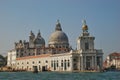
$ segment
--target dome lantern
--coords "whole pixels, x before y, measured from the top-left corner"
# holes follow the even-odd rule
[[[61,25],[58,19],[57,21],[55,31],[62,31]]]
[[[37,36],[39,39],[41,36],[40,30],[39,29]]]

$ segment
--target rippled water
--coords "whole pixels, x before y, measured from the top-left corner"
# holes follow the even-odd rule
[[[120,80],[120,72],[110,72],[96,73],[79,73],[81,72],[77,73],[75,73],[63,72],[65,73],[61,72],[40,72],[37,74],[30,72],[0,72],[0,80]]]

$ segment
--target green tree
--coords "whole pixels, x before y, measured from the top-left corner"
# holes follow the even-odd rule
[[[6,66],[7,62],[7,56],[5,57],[0,54],[0,67],[5,66]]]

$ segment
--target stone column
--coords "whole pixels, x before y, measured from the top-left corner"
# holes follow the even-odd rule
[[[103,63],[102,65],[103,61],[103,57],[101,55],[100,58],[100,65],[101,69],[100,67],[101,71],[103,68]]]
[[[63,60],[63,72],[64,70],[64,58]]]
[[[55,72],[54,68],[55,70],[55,60],[53,60],[53,69]]]
[[[70,57],[70,61],[71,71],[73,71],[73,57]]]
[[[79,72],[81,69],[81,56],[79,56]]]
[[[80,60],[81,64],[80,62],[81,66],[81,70],[83,70],[83,64],[84,66],[83,61],[83,56],[79,56],[81,57],[81,62]]]
[[[86,56],[84,56],[84,63],[83,61],[84,65],[84,71],[86,68]]]
[[[92,66],[91,66],[93,70],[94,66],[94,56],[92,56],[92,62],[91,60]]]
[[[97,60],[96,62],[97,58],[96,60],[97,56],[95,55],[94,59],[95,61],[94,66],[96,71],[97,67]]]
[[[102,70],[103,68],[103,54],[102,56]]]
[[[94,63],[93,61],[94,67],[93,67],[95,70],[95,56],[93,56],[93,59]]]

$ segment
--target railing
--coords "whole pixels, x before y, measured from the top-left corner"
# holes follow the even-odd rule
[[[83,53],[103,53],[102,50],[90,49],[88,50],[81,50],[78,52]]]

